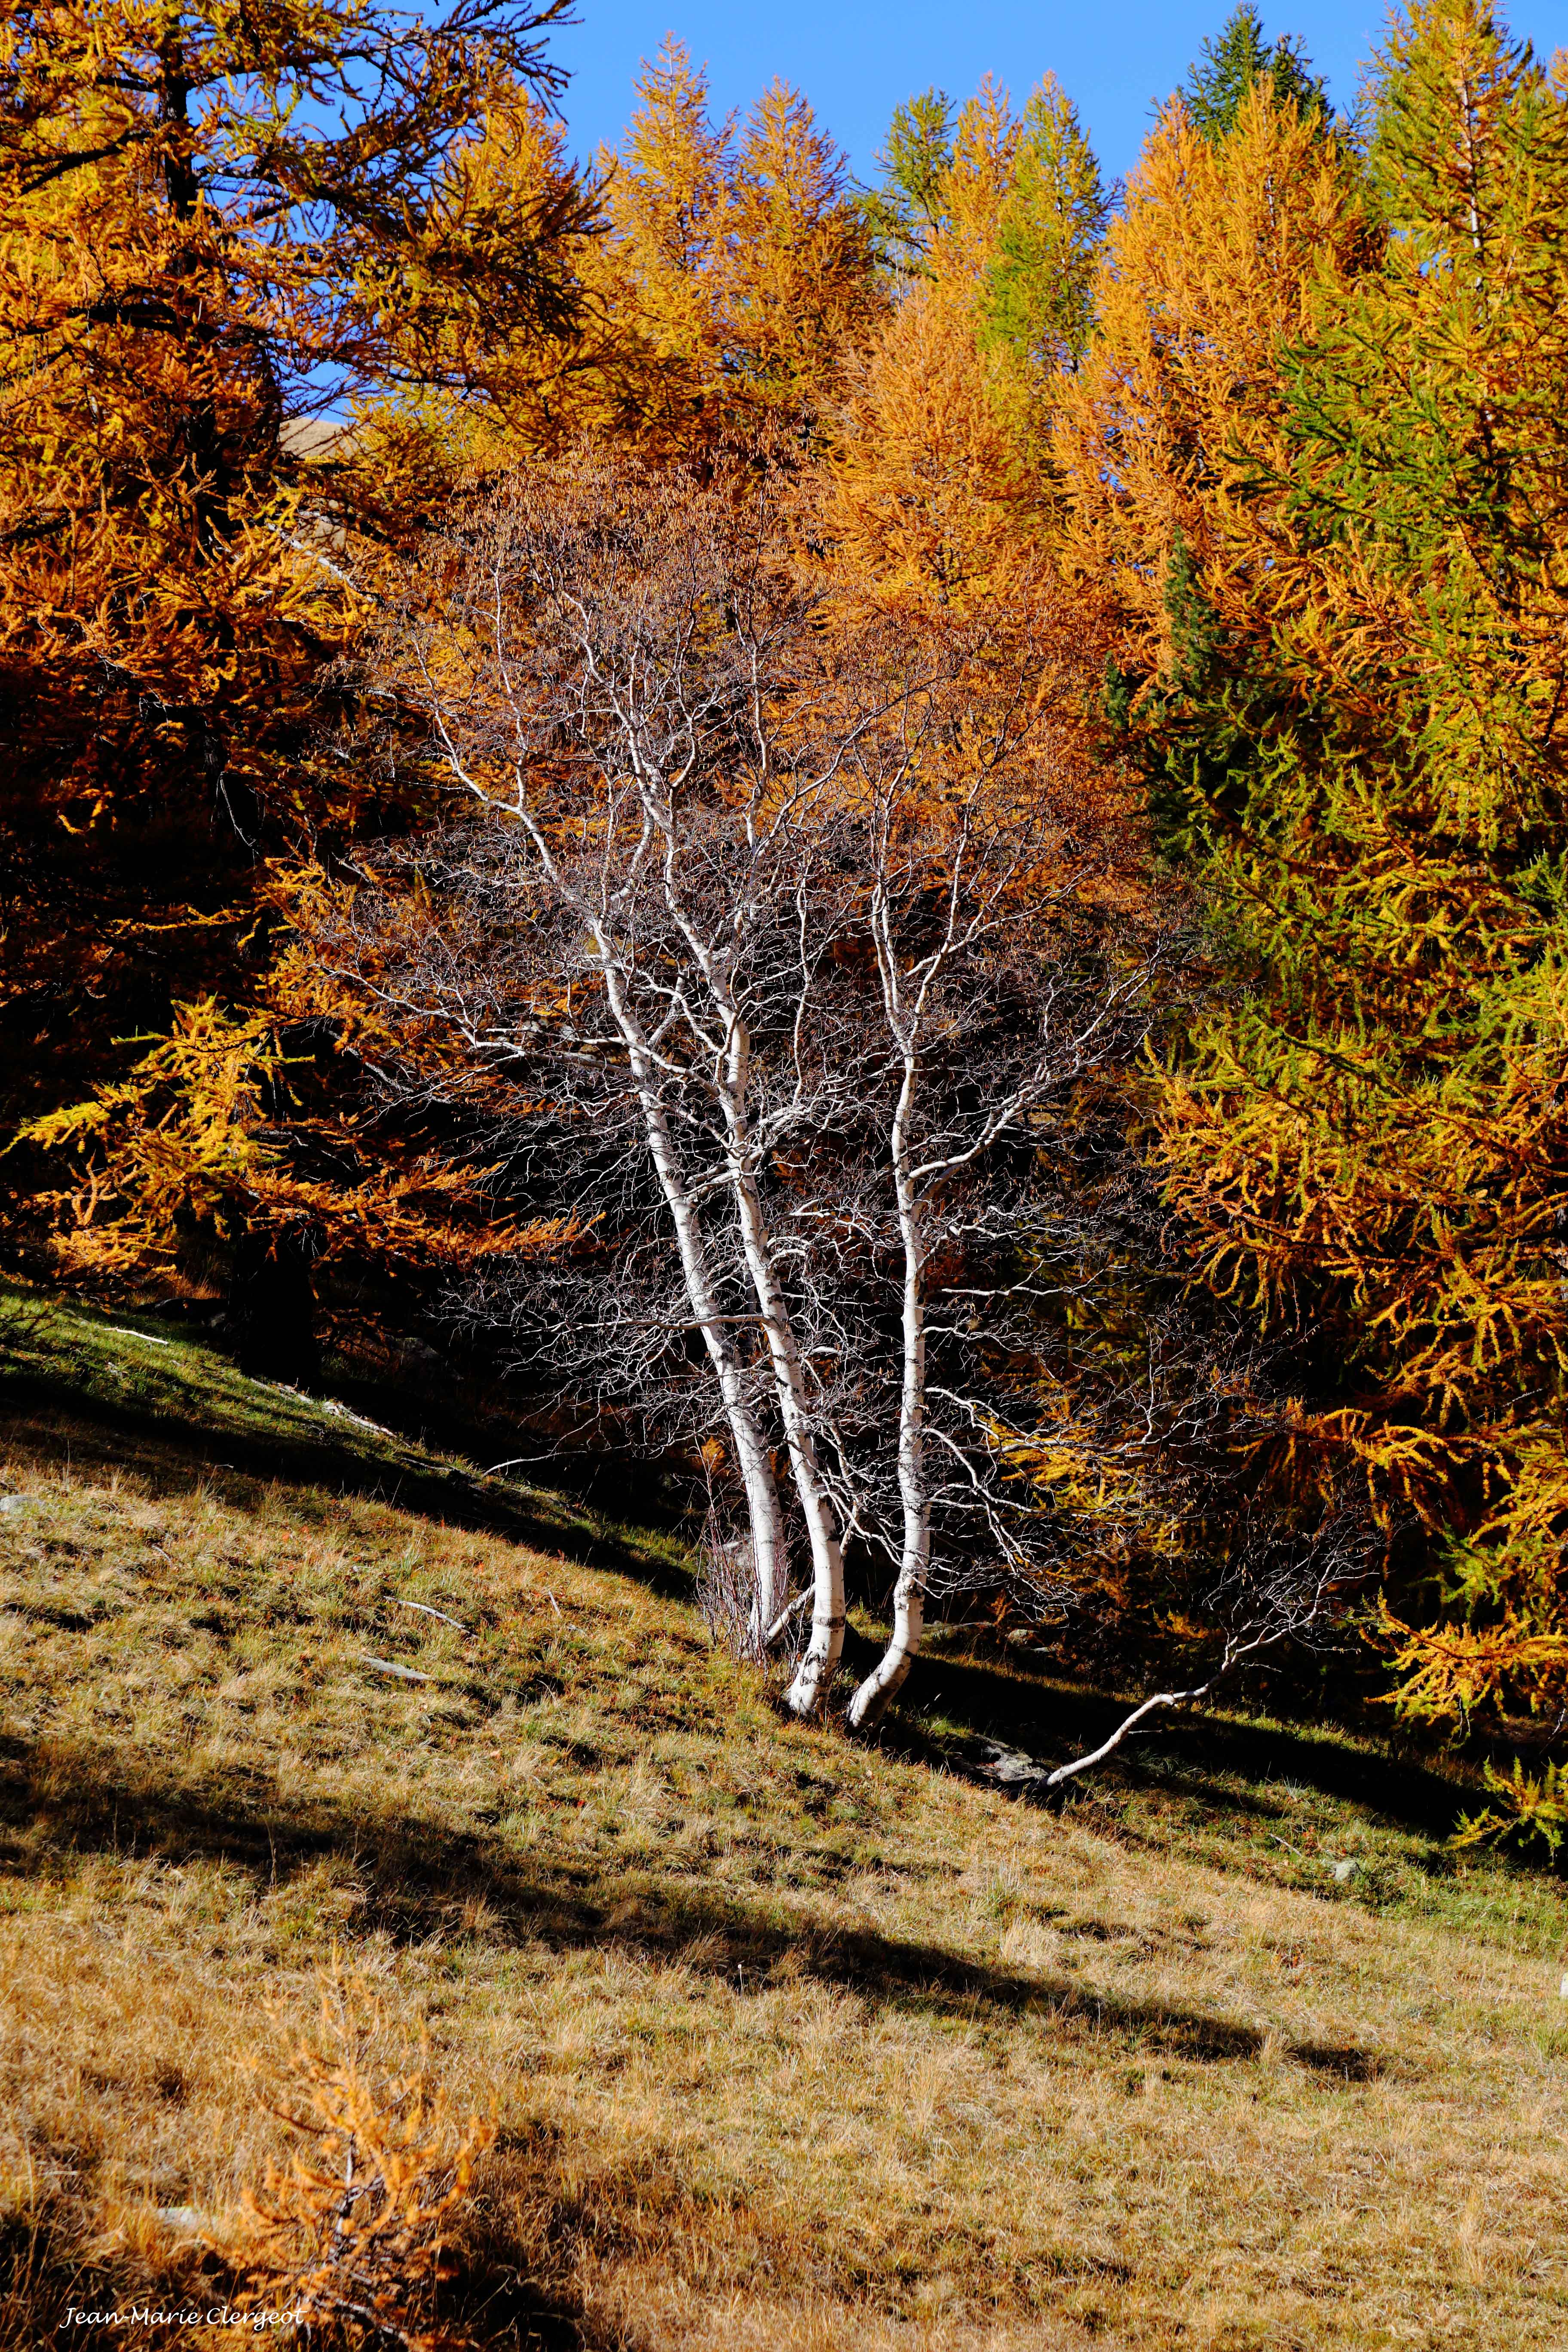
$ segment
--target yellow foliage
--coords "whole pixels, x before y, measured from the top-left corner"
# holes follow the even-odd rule
[[[851,196],[844,156],[821,131],[801,94],[775,81],[742,127],[710,120],[706,76],[672,39],[637,81],[639,103],[619,158],[603,157],[609,233],[584,263],[584,284],[626,339],[626,364],[636,373],[639,413],[626,427],[654,456],[696,452],[721,439],[744,440],[773,419],[812,422],[820,408],[845,350],[879,310],[869,236]]]
[[[1033,247],[1049,245],[1048,268],[1079,270],[1099,226],[1100,205],[1087,195],[1094,161],[1053,82],[1042,85],[1022,117],[1014,117],[1005,90],[988,76],[955,123],[951,162],[937,182],[920,273],[856,359],[840,402],[822,509],[824,524],[847,572],[862,574],[885,596],[947,606],[1026,606],[1055,565],[1057,485],[1038,461],[1041,436],[1058,392],[1058,370],[1027,351],[1034,298],[1021,299],[1024,278],[1041,258]]]
[[[76,1181],[38,1200],[59,1221],[53,1245],[61,1270],[98,1285],[174,1271],[196,1235],[231,1243],[245,1235],[279,1238],[290,1230],[308,1234],[317,1261],[374,1255],[414,1265],[459,1264],[479,1255],[533,1250],[566,1236],[556,1221],[520,1226],[489,1220],[484,1170],[454,1167],[432,1151],[391,1152],[374,1121],[342,1100],[323,1105],[316,1085],[319,1041],[290,1050],[287,1021],[277,1010],[231,1013],[212,998],[174,1007],[172,1026],[124,1078],[26,1126],[17,1139],[75,1153]],[[363,1022],[333,1041],[340,1053],[369,1034]],[[312,1158],[331,1166],[332,1175],[310,1173]]]
[[[977,349],[970,304],[940,283],[919,285],[900,302],[855,370],[843,406],[836,457],[826,485],[824,520],[846,569],[876,583],[887,596],[971,607],[994,600],[1027,559],[1028,499],[1017,479],[1015,448],[992,393],[998,370]]]
[[[435,2292],[452,2269],[452,2230],[471,2193],[474,2168],[496,2138],[494,2122],[477,2114],[458,2117],[430,2071],[427,2034],[393,2074],[372,2073],[371,2046],[385,2031],[382,2013],[361,1982],[346,1980],[335,1955],[322,1973],[319,2046],[296,2040],[287,2053],[282,2118],[307,2143],[286,2168],[269,2163],[260,2188],[246,2191],[237,2225],[218,2249],[237,2266],[254,2300],[292,2314],[296,2328],[345,2332],[350,2344],[393,2344],[405,2352],[465,2352],[472,2338],[440,2323],[434,2312]]]
[[[1052,447],[1070,496],[1069,551],[1083,577],[1118,595],[1123,629],[1122,666],[1154,672],[1171,662],[1168,571],[1178,540],[1186,549],[1203,593],[1231,628],[1254,635],[1262,630],[1273,513],[1256,499],[1257,474],[1280,458],[1280,347],[1315,321],[1329,288],[1353,273],[1373,241],[1363,203],[1341,152],[1261,79],[1244,98],[1235,130],[1217,146],[1198,132],[1179,100],[1168,106],[1128,184],[1122,215],[1110,226],[1095,295],[1099,331],[1079,371],[1061,385]]]

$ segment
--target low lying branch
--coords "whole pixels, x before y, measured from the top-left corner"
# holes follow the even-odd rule
[[[1195,1703],[1207,1696],[1226,1670],[1224,1666],[1205,1682],[1188,1690],[1164,1692],[1152,1695],[1133,1710],[1101,1745],[1093,1751],[1052,1770],[1045,1777],[1045,1786],[1052,1788],[1107,1759],[1146,1716],[1157,1709]]]
[[[1045,1774],[1044,1786],[1053,1789],[1109,1759],[1142,1721],[1158,1710],[1201,1704],[1237,1669],[1261,1653],[1292,1640],[1311,1643],[1322,1626],[1339,1621],[1342,1593],[1365,1579],[1377,1541],[1371,1523],[1361,1511],[1343,1507],[1332,1511],[1309,1541],[1306,1556],[1295,1568],[1273,1572],[1259,1595],[1255,1587],[1249,1621],[1226,1636],[1224,1654],[1212,1674],[1193,1687],[1153,1693],[1134,1708],[1097,1748]],[[1282,1538],[1273,1534],[1266,1541],[1276,1544]]]

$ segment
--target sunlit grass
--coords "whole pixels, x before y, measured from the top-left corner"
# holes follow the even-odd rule
[[[1463,2352],[1558,2340],[1563,2295],[1567,1910],[1555,1880],[1446,1853],[1440,1829],[1379,1804],[1378,1754],[1255,1720],[1180,1734],[1058,1816],[963,1776],[977,1727],[931,1668],[928,1762],[782,1721],[760,1680],[711,1650],[658,1542],[616,1572],[485,1524],[467,1483],[453,1519],[437,1509],[443,1465],[281,1391],[256,1391],[197,1347],[159,1363],[155,1431],[135,1346],[116,1419],[113,1337],[95,1328],[79,1356],[40,1331],[0,1469],[0,1672],[4,1673],[0,2226],[12,2273],[7,2341],[43,2341],[70,2302],[174,2292],[204,2259],[173,2212],[221,2217],[283,2137],[240,2062],[312,2013],[318,1969],[336,1949],[406,2024],[424,2019],[453,2095],[498,2116],[457,2296],[538,2342],[647,2347],[1409,2347]],[[1044,1754],[1071,1695],[968,1661],[963,1672],[1006,1714],[1033,1687]],[[421,1481],[419,1509],[379,1484],[384,1443]],[[262,1475],[272,1427],[289,1446],[289,1478]],[[319,1483],[299,1475],[305,1443],[331,1447]],[[99,1414],[59,1404],[77,1371]]]

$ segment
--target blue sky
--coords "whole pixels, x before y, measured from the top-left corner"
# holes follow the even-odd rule
[[[865,176],[893,108],[910,93],[935,82],[962,100],[988,68],[999,74],[1020,102],[1045,69],[1053,69],[1080,110],[1108,175],[1125,173],[1135,158],[1154,105],[1182,80],[1203,39],[1217,30],[1232,1],[1100,0],[1099,5],[1024,5],[1024,0],[790,0],[777,7],[739,0],[575,0],[582,22],[553,36],[554,54],[574,77],[564,104],[574,149],[585,155],[599,141],[616,142],[629,112],[638,60],[656,52],[667,31],[675,31],[709,67],[718,110],[746,107],[776,74],[800,87]],[[1305,0],[1293,11],[1263,0],[1268,32],[1300,34],[1338,105],[1353,103],[1358,70],[1384,18],[1380,0]],[[1568,43],[1568,0],[1515,0],[1509,21],[1544,54]]]

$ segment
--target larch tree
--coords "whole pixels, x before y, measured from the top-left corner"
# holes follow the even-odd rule
[[[1121,705],[1161,775],[1172,835],[1205,879],[1245,985],[1234,1006],[1199,1023],[1166,1081],[1161,1155],[1211,1280],[1300,1339],[1297,1475],[1354,1463],[1394,1540],[1387,1629],[1409,1711],[1448,1722],[1559,1709],[1567,1690],[1563,1279],[1564,816],[1563,774],[1564,359],[1559,296],[1568,194],[1568,107],[1563,84],[1472,0],[1428,0],[1394,22],[1377,68],[1365,175],[1298,110],[1253,85],[1226,136],[1202,142],[1176,114],[1157,138],[1112,243],[1100,304],[1108,331],[1063,443],[1089,561],[1116,565],[1127,615]],[[1499,1779],[1500,1813],[1560,1839],[1568,1809],[1557,1762]]]
[[[8,343],[5,565],[0,600],[13,677],[27,665],[53,731],[26,761],[29,797],[78,835],[138,795],[171,761],[229,811],[235,825],[289,786],[264,739],[339,629],[331,541],[344,530],[395,536],[410,488],[355,413],[394,389],[473,383],[510,331],[565,325],[571,306],[559,247],[585,219],[585,197],[570,174],[537,177],[521,202],[503,188],[484,148],[489,126],[559,81],[537,37],[549,15],[484,5],[428,22],[353,1],[249,19],[129,0],[123,7],[9,7],[0,53]]]
[[[1352,278],[1378,241],[1353,167],[1291,100],[1277,105],[1270,81],[1260,78],[1240,100],[1234,127],[1219,140],[1201,133],[1180,100],[1166,108],[1129,181],[1121,215],[1110,224],[1093,295],[1099,326],[1081,366],[1060,386],[1052,446],[1070,498],[1067,541],[1079,576],[1110,593],[1118,611],[1117,666],[1139,685],[1173,682],[1193,660],[1192,621],[1184,600],[1188,582],[1201,578],[1208,602],[1221,601],[1215,582],[1235,575],[1238,593],[1224,605],[1228,629],[1240,640],[1253,625],[1248,592],[1257,575],[1255,476],[1279,457],[1285,352],[1333,298],[1326,285]]]
[[[618,155],[602,157],[610,230],[586,274],[598,301],[642,356],[641,414],[629,429],[647,456],[681,457],[814,425],[847,347],[879,308],[871,235],[851,193],[844,157],[817,126],[806,100],[781,83],[772,86],[743,123],[711,121],[706,77],[679,43],[668,42],[637,81],[639,103]]]
[[[1000,89],[988,82],[949,127],[945,116],[896,118],[889,154],[921,191],[920,257],[885,322],[867,341],[840,406],[823,503],[823,523],[847,570],[891,595],[960,604],[1016,597],[1023,575],[1040,567],[1050,496],[1038,446],[1058,371],[1073,363],[1090,325],[1087,296],[1105,211],[1096,164],[1071,109],[1053,82],[1044,83],[1017,120]],[[884,206],[912,203],[891,169]],[[918,146],[921,129],[943,135],[942,148]]]
[[[710,121],[706,78],[681,46],[671,41],[641,74],[637,84],[638,104],[617,155],[603,157],[611,232],[597,255],[593,279],[605,307],[626,323],[647,358],[641,437],[650,451],[680,446],[716,429],[716,355],[721,345],[722,284],[730,184],[733,168],[734,124]]]
[[[871,247],[863,215],[852,199],[845,157],[816,125],[810,106],[799,93],[776,80],[758,101],[739,136],[730,211],[730,261],[724,299],[735,391],[815,428],[847,350],[862,336],[883,306],[871,270]]]
[[[47,1114],[95,1080],[120,1086],[128,1058],[116,1038],[166,1034],[177,1059],[195,1031],[173,1008],[227,1000],[241,1031],[261,1015],[275,917],[267,901],[265,860],[307,831],[329,840],[360,821],[365,771],[333,747],[328,671],[364,610],[346,559],[402,542],[443,495],[452,471],[411,411],[426,394],[480,394],[495,352],[570,332],[574,303],[567,255],[593,223],[589,193],[555,158],[515,184],[496,159],[562,81],[542,42],[552,14],[479,0],[428,17],[348,0],[249,15],[164,0],[35,6],[15,0],[0,20],[0,259],[8,362],[0,396],[0,683],[7,754],[0,806],[8,1110]],[[313,1247],[293,1218],[261,1237],[262,1254]],[[187,1164],[199,1168],[203,1115],[195,1103]],[[95,1198],[92,1171],[67,1187],[77,1202]],[[162,1064],[147,1086],[170,1117]],[[37,1164],[30,1150],[8,1162],[24,1181]],[[185,1078],[200,1091],[201,1056],[185,1054]]]

